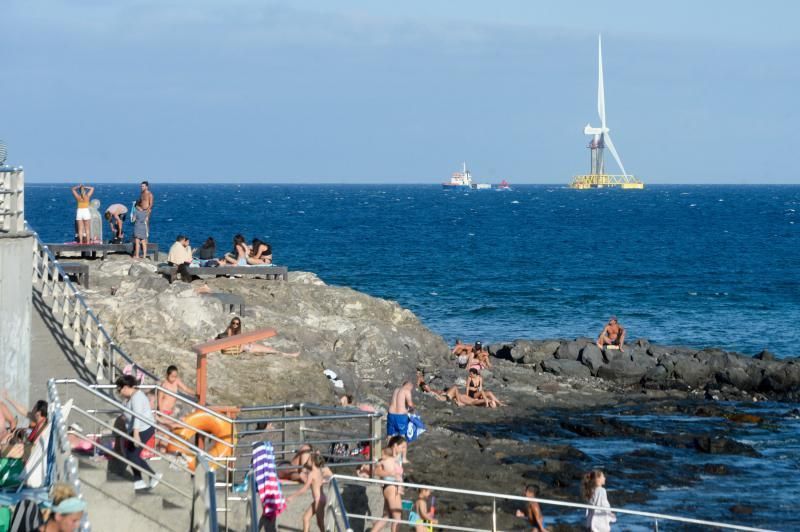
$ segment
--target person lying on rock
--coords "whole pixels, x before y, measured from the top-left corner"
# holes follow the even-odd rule
[[[425,380],[423,372],[418,370],[417,373],[417,387],[422,393],[427,394],[433,396],[436,400],[441,401],[447,401],[447,396],[446,392],[439,390],[433,390],[430,386]]]
[[[469,373],[466,384],[467,396],[472,399],[483,401],[485,406],[491,408],[496,408],[499,406],[505,406],[505,404],[499,401],[493,393],[483,389],[483,379],[477,369],[473,367],[469,369]]]
[[[454,358],[458,358],[462,356],[468,356],[472,353],[473,347],[470,345],[462,343],[460,339],[457,338],[454,346],[452,350],[452,354]]]
[[[288,357],[295,357],[299,356],[300,352],[284,352],[263,344],[253,342],[233,346],[221,350],[223,354],[236,355],[242,352],[247,352],[257,354],[276,354]],[[243,327],[240,317],[234,317],[225,331],[217,335],[216,339],[220,339],[238,335],[242,333]]]
[[[617,346],[620,351],[624,351],[624,342],[626,331],[618,322],[616,316],[610,316],[608,323],[600,334],[596,344],[602,350],[606,345]]]

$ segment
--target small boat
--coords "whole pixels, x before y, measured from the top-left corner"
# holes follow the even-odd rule
[[[512,190],[508,182],[504,179],[494,188],[499,191],[510,191]]]

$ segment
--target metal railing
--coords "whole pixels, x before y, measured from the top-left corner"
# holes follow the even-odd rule
[[[216,518],[216,484],[215,475],[210,463],[214,463],[216,467],[224,467],[225,462],[216,460],[195,444],[172,433],[157,424],[153,425],[157,434],[167,435],[172,442],[192,452],[197,458],[195,472],[174,457],[159,450],[157,446],[151,448],[111,423],[101,419],[101,415],[117,418],[121,414],[126,414],[149,424],[150,421],[102,392],[115,386],[109,385],[90,385],[75,379],[51,379],[48,384],[57,394],[57,386],[65,386],[68,394],[71,385],[108,408],[90,409],[73,404],[71,411],[79,415],[84,422],[106,431],[125,444],[143,448],[170,464],[170,468],[186,474],[187,483],[191,482],[192,486],[190,490],[162,478],[159,484],[185,499],[193,502],[191,514],[187,511],[187,516],[194,524],[192,530],[213,532],[217,531]],[[103,454],[110,457],[148,477],[152,477],[153,473],[132,462],[117,450],[103,444],[97,436],[97,429],[94,438],[73,427],[67,432],[90,446],[94,452]],[[77,394],[71,393],[74,402]]]
[[[448,493],[461,496],[491,500],[492,509],[489,527],[482,528],[461,526],[457,523],[448,524],[442,523],[432,524],[427,522],[424,526],[445,530],[456,530],[464,532],[497,532],[497,501],[536,502],[540,504],[578,510],[596,510],[610,512],[619,515],[636,516],[646,523],[652,523],[652,529],[657,531],[660,521],[690,525],[696,525],[716,529],[733,530],[747,532],[774,532],[768,529],[751,527],[665,514],[610,507],[600,507],[587,504],[495,493],[438,486],[355,477],[337,474],[331,479],[349,483],[384,486],[389,485],[415,489],[428,489],[435,493]],[[358,519],[365,521],[380,521],[415,526],[411,521],[385,517],[348,513],[340,497],[335,500],[328,497],[329,504],[335,503],[339,506],[338,510],[330,509],[335,514],[336,510],[349,520]],[[473,525],[477,522],[476,514],[470,514],[468,522]]]
[[[24,173],[22,169],[3,166],[0,163],[0,232],[4,233],[13,234],[21,233],[25,231],[24,217]]]
[[[41,241],[38,234],[34,233],[33,266],[33,287],[39,290],[44,303],[49,306],[54,317],[59,320],[65,335],[71,331],[73,347],[83,346],[84,351],[84,366],[97,382],[114,382],[127,365],[134,375],[143,374],[145,379],[153,383],[160,382],[156,376],[139,365],[115,343],[97,316],[89,307],[80,292],[73,284],[51,251]]]
[[[75,490],[76,495],[82,498],[81,489],[81,482],[79,476],[77,460],[72,456],[71,447],[68,438],[67,425],[61,410],[62,406],[54,380],[50,379],[47,386],[50,411],[51,434],[53,439],[54,475],[56,481],[68,484]],[[88,516],[85,512],[80,527],[80,532],[91,532],[91,526]]]

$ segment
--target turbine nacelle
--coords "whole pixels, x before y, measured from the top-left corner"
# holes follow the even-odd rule
[[[609,132],[609,128],[596,128],[587,123],[587,124],[584,129],[584,134],[589,135],[598,135]]]

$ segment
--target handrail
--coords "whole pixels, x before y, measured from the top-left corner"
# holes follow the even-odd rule
[[[24,173],[21,168],[7,167],[0,163],[0,233],[15,234],[21,233],[25,230],[24,217]]]
[[[522,502],[535,502],[546,505],[566,507],[570,508],[609,511],[618,514],[627,514],[659,520],[675,521],[679,522],[746,532],[775,532],[767,529],[743,526],[672,515],[610,507],[602,507],[586,504],[561,501],[536,497],[534,498],[489,492],[403,482],[364,478],[335,474],[332,478],[352,482],[381,485],[393,485],[406,488],[423,489],[429,489],[433,491],[490,498],[494,500],[499,499]],[[445,526],[427,524],[428,527],[443,528]],[[402,523],[410,524],[407,520]]]
[[[175,440],[193,452],[198,456],[204,456],[211,462],[220,465],[215,458],[202,449],[187,440],[176,435],[162,428],[158,424],[147,419],[128,408],[124,405],[93,389],[91,385],[86,384],[77,379],[56,379],[54,384],[70,384],[75,385],[94,396],[108,403],[113,404],[121,411],[127,413],[136,418],[154,427],[156,432],[167,433],[171,439]]]
[[[138,364],[116,344],[97,316],[90,308],[80,292],[71,281],[58,260],[49,248],[40,239],[38,233],[33,232],[34,239],[33,262],[34,284],[40,285],[43,300],[47,303],[46,298],[48,294],[53,297],[50,306],[54,316],[61,314],[63,328],[72,327],[74,345],[83,344],[86,350],[84,361],[87,370],[97,374],[97,381],[104,380],[103,370],[106,365],[113,371],[108,380],[112,381],[115,373],[122,373],[122,369],[116,363],[117,354],[134,369],[134,373],[141,372],[148,378],[155,382],[160,381],[154,374]],[[96,371],[91,371],[89,366],[92,359],[97,361]],[[86,319],[81,319],[81,311],[85,314]]]
[[[57,478],[64,481],[72,486],[77,496],[83,498],[81,491],[81,482],[79,477],[77,460],[72,455],[72,450],[68,440],[66,424],[61,412],[62,406],[58,391],[52,378],[47,382],[48,400],[52,408],[51,427],[54,436],[53,440],[56,450],[57,458],[54,465]],[[87,513],[83,514],[80,527],[80,532],[91,532],[91,525]]]

